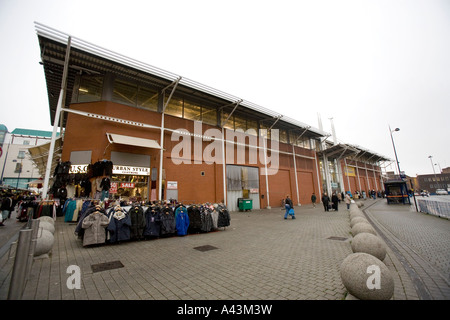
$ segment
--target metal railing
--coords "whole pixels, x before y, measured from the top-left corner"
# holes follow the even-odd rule
[[[445,218],[450,219],[450,202],[438,201],[422,199],[417,199],[419,212],[422,212],[434,215]]]

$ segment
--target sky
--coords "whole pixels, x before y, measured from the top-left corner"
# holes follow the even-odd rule
[[[43,67],[39,64],[40,52],[34,22],[38,22],[110,50],[201,83],[290,117],[317,128],[321,119],[324,131],[331,133],[333,121],[338,142],[357,145],[393,160],[386,171],[396,171],[394,150],[389,127],[401,129],[392,133],[401,171],[413,177],[417,174],[431,174],[450,165],[450,0],[297,0],[293,1],[239,0],[140,1],[60,0],[0,0],[0,35],[2,39],[0,89],[0,122],[11,131],[20,128],[52,131]]]

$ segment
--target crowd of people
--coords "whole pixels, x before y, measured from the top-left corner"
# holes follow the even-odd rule
[[[32,191],[24,190],[6,189],[2,189],[0,192],[0,227],[5,225],[6,221],[11,218],[12,214],[16,208],[16,205],[22,200],[26,198],[36,198]]]

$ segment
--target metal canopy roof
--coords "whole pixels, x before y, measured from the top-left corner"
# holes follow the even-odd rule
[[[183,93],[201,99],[206,100],[211,104],[220,107],[239,102],[239,107],[236,113],[257,119],[279,119],[276,127],[282,127],[291,130],[307,130],[306,134],[310,137],[324,137],[327,133],[296,120],[237,97],[194,81],[116,53],[70,35],[71,40],[69,66],[66,95],[64,106],[69,106],[72,99],[72,91],[77,73],[98,74],[104,74],[108,72],[149,84],[157,88],[163,89],[175,81],[180,80],[177,89],[177,93]],[[41,53],[41,63],[44,67],[50,111],[50,121],[53,125],[61,85],[64,61],[69,35],[45,25],[35,22]]]
[[[349,145],[358,150],[359,150],[358,155],[361,156],[365,155],[366,156],[368,160],[370,160],[374,162],[391,161],[394,161],[391,159],[373,152],[367,149],[361,147],[357,145]]]
[[[349,145],[345,144],[338,143],[338,144],[333,145],[324,150],[318,152],[319,155],[325,155],[330,159],[336,159],[345,158],[354,155],[358,154],[360,151],[357,149]]]

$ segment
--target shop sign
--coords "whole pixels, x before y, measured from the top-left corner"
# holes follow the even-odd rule
[[[135,183],[127,182],[129,183],[120,183],[120,188],[135,188]]]
[[[257,188],[251,188],[250,191],[251,194],[258,194],[259,193],[259,189]]]
[[[178,189],[177,182],[178,181],[167,181],[167,189],[170,190],[176,190]]]
[[[150,168],[145,167],[127,166],[117,165],[113,165],[113,169],[112,173],[114,174],[129,175],[144,175],[149,176],[150,174]]]
[[[118,189],[118,183],[112,182],[110,186],[109,194],[110,193],[114,194],[117,193]]]
[[[69,174],[75,174],[79,173],[82,174],[87,173],[87,170],[88,164],[82,164],[80,165],[71,165],[70,169],[69,170]]]
[[[355,171],[357,169],[354,167],[346,166],[348,167],[344,167],[344,171],[346,176],[350,176],[355,177],[356,175]]]

